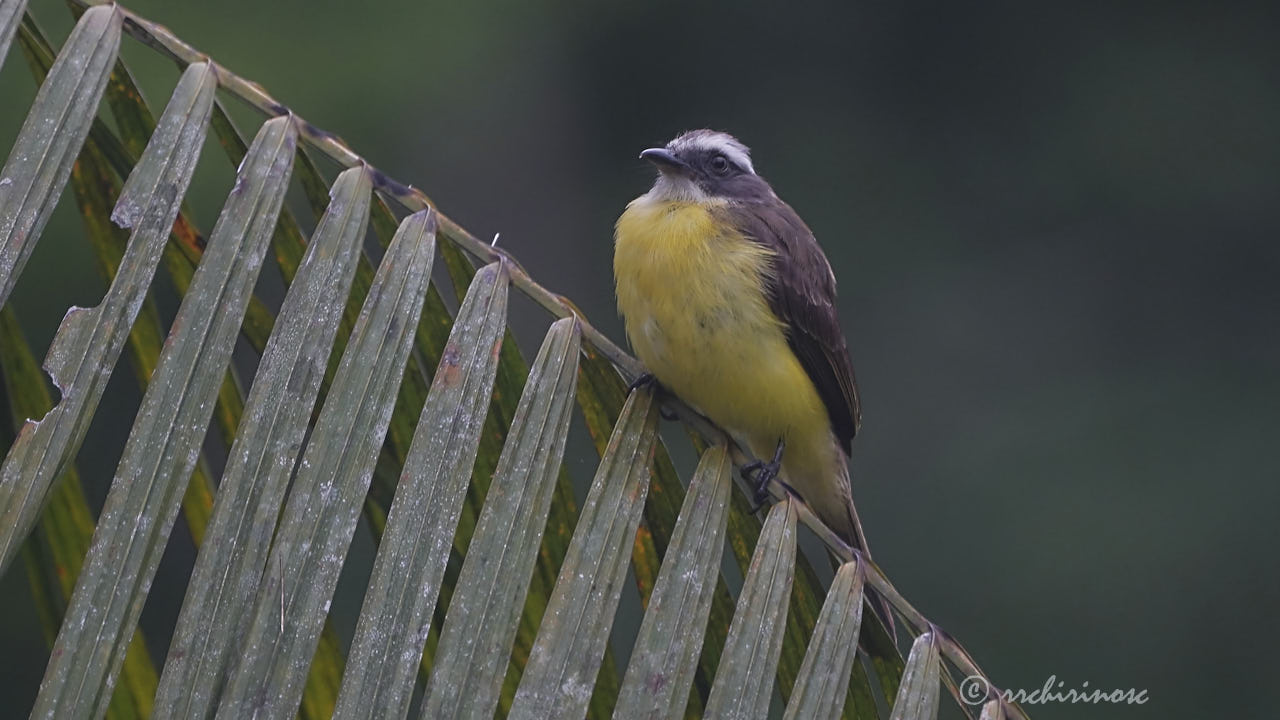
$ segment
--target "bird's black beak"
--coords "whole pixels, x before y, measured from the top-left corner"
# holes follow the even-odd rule
[[[690,167],[667,148],[651,148],[643,151],[639,157],[652,163],[664,174],[674,173],[679,174],[686,174]]]

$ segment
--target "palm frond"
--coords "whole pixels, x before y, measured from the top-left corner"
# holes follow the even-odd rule
[[[507,310],[507,287],[505,269],[494,263],[477,274],[460,311],[428,395],[381,543],[353,645],[353,656],[366,663],[360,668],[350,663],[338,709],[342,717],[400,715],[407,714],[415,671],[422,652],[466,488],[477,452],[484,415],[492,389]]]
[[[759,717],[767,714],[773,688],[772,682],[781,650],[782,634],[788,607],[796,550],[797,515],[794,501],[788,497],[770,510],[741,593],[714,685],[707,706],[707,713],[714,717]]]
[[[659,403],[648,391],[624,391],[639,366],[569,302],[537,283],[511,256],[471,236],[415,189],[386,177],[344,144],[161,27],[111,2],[84,3],[72,35],[56,57],[18,0],[1,0],[0,60],[15,35],[42,85],[0,176],[0,305],[7,299],[69,177],[109,288],[98,307],[70,311],[48,350],[45,367],[62,396],[53,407],[11,310],[0,309],[0,371],[18,431],[0,469],[0,573],[40,524],[25,550],[48,622],[62,621],[32,717],[126,717],[156,715],[234,718],[407,717],[421,688],[420,717],[764,717],[779,694],[789,717],[877,717],[877,704],[892,704],[892,718],[934,718],[944,686],[960,703],[984,703],[982,717],[1026,717],[988,682],[984,698],[962,697],[951,672],[987,679],[962,647],[908,604],[876,566],[841,542],[777,482],[769,490],[779,500],[762,526],[732,486],[732,466],[751,459],[733,440],[680,402],[666,402],[692,432],[701,459],[686,493],[658,430]],[[127,340],[145,394],[94,534],[73,462]],[[135,629],[180,506],[200,548],[159,683]],[[325,623],[362,507],[378,547],[346,668]],[[210,127],[237,168],[236,181],[206,243],[183,203]],[[117,54],[126,33],[185,67],[157,122]],[[562,463],[575,402],[601,456],[580,513]],[[554,316],[536,360],[527,365],[507,328],[507,297],[513,287]],[[646,611],[620,687],[611,642],[627,574],[633,575]],[[149,288],[162,259],[183,301],[163,347]],[[828,590],[795,542],[802,523],[843,563]],[[288,290],[276,316],[252,291],[269,246]],[[213,93],[219,88],[268,117],[249,146]],[[882,597],[917,637],[904,664],[894,639],[865,604]],[[262,356],[246,402],[229,367],[238,333]],[[230,448],[211,509],[212,467],[201,456],[201,440],[213,422]],[[320,221],[309,239],[283,202],[294,180]],[[430,278],[436,252],[462,306],[454,319]],[[726,544],[746,576],[736,600],[718,569]],[[310,155],[313,151],[345,167],[330,187]],[[377,263],[362,246],[369,227],[386,250]],[[114,129],[95,117],[102,96],[116,119]],[[70,573],[64,583],[51,582],[48,566]]]
[[[299,465],[279,525],[238,663],[230,674],[218,715],[235,718],[262,712],[271,716],[292,713],[301,702],[310,659],[314,653],[387,427],[410,349],[430,266],[430,243],[421,242],[429,228],[429,218],[419,215],[406,220],[372,286],[342,356],[331,387]],[[316,235],[334,234],[335,254],[343,256],[340,277],[329,276],[334,284],[348,286],[369,213],[370,185],[366,174],[355,168],[343,172],[333,186],[332,200]],[[308,260],[325,261],[325,252],[308,252],[299,275],[308,270]],[[305,370],[319,375],[323,367],[314,365]]]
[[[849,561],[840,567],[833,580],[799,674],[799,680],[785,712],[786,720],[799,720],[803,718],[836,716],[844,704],[845,694],[853,667],[857,660],[857,643],[862,617],[864,577],[857,561]]]
[[[52,643],[56,637],[94,532],[94,518],[75,467],[71,465],[64,473],[63,480],[53,488],[40,522],[24,548],[29,578],[48,641]],[[12,309],[0,308],[0,367],[13,421],[17,426],[27,417],[41,415],[53,405],[40,372]],[[144,717],[150,714],[157,683],[157,673],[147,650],[141,630],[134,633],[128,648],[117,687],[106,714],[111,720]]]
[[[50,70],[50,79],[44,83],[0,174],[0,305],[5,302],[36,243],[70,173],[72,163],[90,128],[110,70],[120,43],[122,16],[111,6],[102,6],[85,13]],[[0,49],[7,50],[20,9],[20,3],[6,2],[0,12]]]
[[[698,653],[705,631],[718,576],[731,488],[731,469],[725,446],[719,445],[704,452],[692,479],[644,617],[620,693],[615,718],[677,717],[682,714],[697,669]]]
[[[25,8],[25,0],[0,3],[0,67],[2,67],[11,42],[19,24]],[[0,304],[4,303],[1,299]]]
[[[490,714],[496,705],[525,600],[527,586],[524,579],[531,576],[551,503],[571,419],[580,342],[575,319],[563,319],[552,325],[536,360],[486,502],[460,572],[435,657],[421,712],[423,718],[467,717]],[[451,527],[442,535],[446,544],[453,534]],[[427,536],[428,547],[442,544]],[[430,512],[431,506],[417,508],[422,513]]]
[[[629,397],[592,484],[541,625],[509,717],[528,718],[575,716],[586,713],[614,618],[630,556],[630,544],[638,528],[649,481],[649,462],[657,430],[658,410],[650,392],[636,392]]]
[[[106,369],[114,365],[149,284],[182,195],[190,181],[203,140],[216,83],[208,64],[195,64],[184,73],[151,144],[124,187],[112,217],[116,223],[133,229],[129,250],[103,304],[93,309],[76,308],[66,315],[44,363],[63,399],[44,419],[16,441],[4,466],[16,475],[32,478],[47,487],[77,450],[105,385]],[[155,478],[158,488],[142,482],[137,494],[131,492],[134,469],[122,463],[96,528],[94,542],[80,576],[35,707],[35,716],[100,713],[109,703],[111,686],[142,607],[135,594],[150,581],[168,535],[185,480],[189,478],[190,464],[181,476]],[[136,444],[147,419],[141,415],[130,442]],[[169,492],[176,488],[175,502],[168,502]]]
[[[213,514],[210,537],[199,553],[162,679],[159,705],[178,716],[205,715],[224,679],[229,654],[237,649],[232,640],[247,631],[252,607],[286,487],[303,443],[307,423],[318,394],[323,368],[337,330],[337,316],[346,299],[368,186],[353,172],[335,187],[335,212],[318,226],[308,253],[286,299],[266,350],[245,410],[244,422],[230,451]]]
[[[95,535],[96,547],[78,584],[72,612],[85,608],[84,627],[96,635],[67,635],[59,641],[72,648],[71,669],[83,662],[73,652],[88,652],[99,657],[106,645],[112,648],[104,667],[92,672],[114,675],[141,608],[137,587],[150,585],[192,469],[236,337],[247,300],[284,195],[293,148],[293,137],[288,122],[270,121],[260,133],[252,163],[247,163],[213,233],[213,244],[180,308],[171,341],[166,344],[149,384]],[[48,685],[42,695],[52,715],[70,714],[80,701],[49,694],[55,685]],[[108,608],[130,608],[123,615],[97,614]],[[207,68],[192,66],[187,73],[205,73]],[[196,75],[191,84],[200,88],[202,78]],[[83,688],[85,677],[75,678]]]
[[[916,638],[910,652],[890,720],[930,720],[937,715],[939,695],[939,658],[936,632],[929,631]]]

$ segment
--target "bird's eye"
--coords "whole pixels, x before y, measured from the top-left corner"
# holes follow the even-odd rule
[[[715,174],[720,175],[726,175],[729,171],[731,167],[730,163],[724,155],[716,154],[710,160],[710,167]]]

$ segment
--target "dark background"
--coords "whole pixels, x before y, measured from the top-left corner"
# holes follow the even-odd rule
[[[879,564],[916,607],[960,639],[999,684],[1032,690],[1054,675],[1068,687],[1148,689],[1145,707],[1028,706],[1034,718],[1262,715],[1275,701],[1277,622],[1277,465],[1280,272],[1280,25],[1274,3],[961,3],[617,4],[248,2],[184,3],[138,0],[127,4],[267,89],[310,121],[337,133],[389,175],[422,188],[450,215],[482,238],[501,231],[503,244],[545,285],[574,299],[603,330],[621,341],[610,276],[612,223],[627,201],[647,189],[653,173],[636,154],[686,129],[707,126],[732,132],[753,148],[756,167],[817,232],[840,281],[840,308],[862,391],[865,425],[855,444],[855,493]],[[64,199],[13,298],[39,355],[68,304],[94,305],[102,293],[70,201]],[[0,707],[29,707],[47,655],[18,568],[2,584]],[[0,72],[0,144],[9,147],[35,90],[16,49]],[[108,479],[127,432],[128,420],[96,423],[80,459],[82,470]],[[158,110],[177,76],[171,67],[126,37],[125,52]],[[209,226],[229,186],[230,167],[197,178],[195,206]],[[35,12],[60,44],[69,26],[59,2],[33,2]],[[103,404],[136,402],[136,393],[117,381]]]

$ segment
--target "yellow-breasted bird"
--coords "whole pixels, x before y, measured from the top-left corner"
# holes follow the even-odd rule
[[[847,543],[866,552],[866,542],[852,501],[848,465],[852,439],[860,427],[859,398],[850,359],[835,307],[836,281],[830,265],[810,229],[755,171],[747,147],[727,133],[696,129],[639,156],[657,166],[659,174],[651,190],[630,203],[617,222],[614,267],[617,301],[632,346],[653,379],[746,443],[758,458],[774,458],[757,469],[760,488],[777,474]]]

